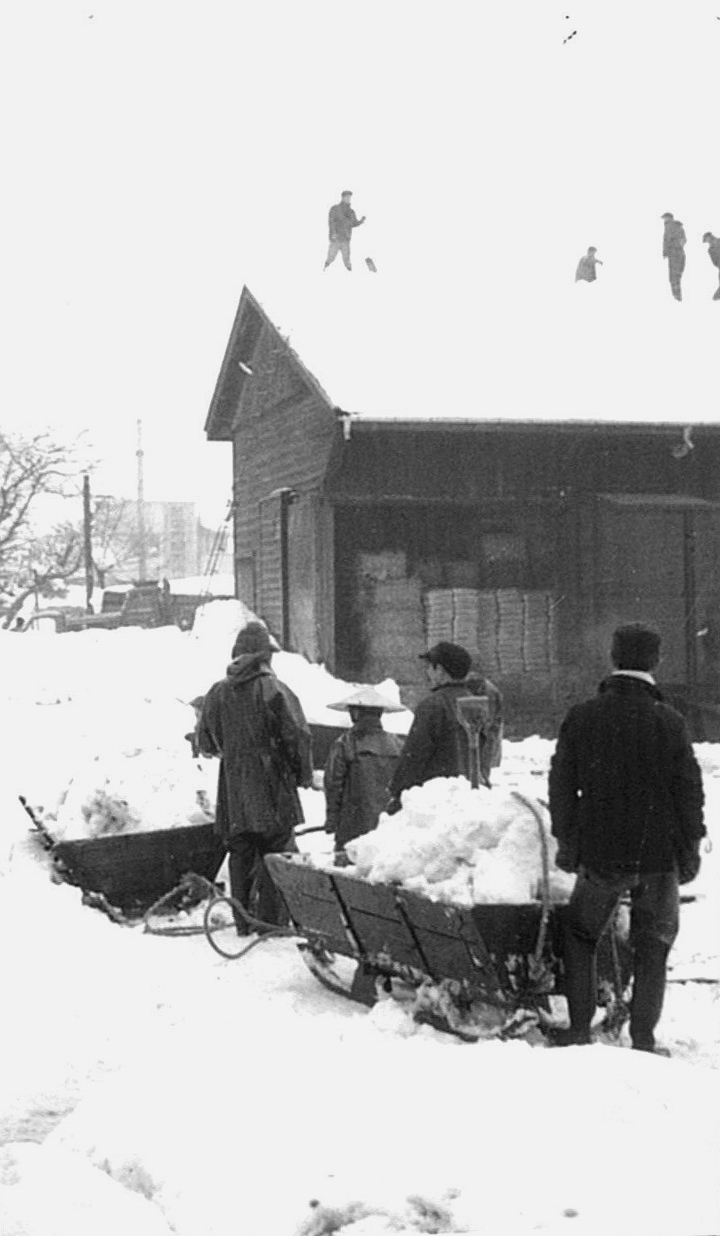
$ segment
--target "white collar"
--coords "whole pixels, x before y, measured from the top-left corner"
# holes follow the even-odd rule
[[[626,676],[638,679],[654,686],[656,683],[655,678],[649,672],[632,670],[616,670],[612,672],[614,676]]]

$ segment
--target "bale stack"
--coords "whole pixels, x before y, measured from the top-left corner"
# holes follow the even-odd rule
[[[536,677],[551,677],[558,670],[558,637],[556,615],[556,608],[553,595],[548,592],[538,590],[524,593],[524,628],[523,653],[526,672]]]
[[[497,613],[497,645],[496,652],[500,675],[505,676],[516,676],[525,673],[524,650],[524,594],[518,589],[499,589],[496,593]]]
[[[493,672],[506,677],[516,677],[527,674],[536,677],[551,677],[558,668],[557,627],[553,594],[541,590],[525,591],[514,589],[493,590],[478,593],[478,634],[477,645],[480,662],[490,677]]]
[[[430,589],[425,596],[425,624],[428,647],[440,641],[449,641],[462,645],[474,654],[477,642],[478,604],[478,591],[470,588],[454,588],[452,589]]]
[[[499,676],[501,672],[498,653],[499,639],[499,627],[500,617],[496,591],[491,591],[482,590],[477,593],[477,638],[476,642],[479,664],[483,671],[491,678]]]
[[[366,649],[365,672],[369,679],[376,682],[391,676],[401,687],[422,683],[422,665],[418,656],[426,648],[422,606],[422,584],[418,577],[407,577],[407,564],[405,554],[395,551],[382,553],[358,555],[358,569],[363,597],[362,616],[363,636]]]

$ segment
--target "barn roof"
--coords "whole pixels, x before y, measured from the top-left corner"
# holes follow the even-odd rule
[[[284,287],[277,279],[266,278],[261,300],[244,288],[206,424],[210,437],[228,437],[243,383],[252,379],[248,365],[261,323],[268,321],[287,343],[309,383],[331,408],[340,408],[359,422],[480,422],[497,425],[544,424],[720,424],[720,398],[717,381],[720,305],[705,295],[679,305],[665,286],[633,284],[627,297],[611,279],[591,285],[564,280],[546,289],[493,285],[488,289],[421,278],[413,285],[357,267],[350,275],[340,265]]]

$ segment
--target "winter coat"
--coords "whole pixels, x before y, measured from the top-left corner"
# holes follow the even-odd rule
[[[682,223],[676,220],[668,220],[665,224],[663,240],[663,257],[668,257],[677,254],[683,250],[686,243],[686,235]]]
[[[487,731],[480,736],[480,777],[488,783],[491,767],[499,765],[502,727],[502,699],[499,690],[487,679],[475,679],[471,688],[466,682],[453,681],[436,687],[419,703],[399,762],[390,786],[391,799],[398,800],[403,790],[415,785],[420,785],[435,777],[470,776],[470,751],[467,733],[460,722],[456,702],[458,698],[472,694],[486,694],[490,702],[490,716]]]
[[[388,787],[403,746],[403,738],[385,731],[379,718],[363,718],[333,743],[325,766],[324,787],[326,802],[326,831],[334,833],[336,849],[340,849],[349,841],[374,829],[388,802]]]
[[[712,263],[720,270],[720,238],[715,238],[708,243],[708,254]]]
[[[197,730],[198,746],[201,754],[221,756],[215,828],[225,841],[237,833],[253,832],[271,836],[289,832],[304,819],[297,787],[311,785],[312,778],[311,735],[299,701],[290,689],[276,678],[269,665],[253,654],[235,658],[228,668],[226,677],[212,686],[205,697]]]
[[[597,277],[596,272],[596,267],[597,259],[589,255],[584,255],[580,260],[578,264],[575,277],[575,281],[595,281]]]
[[[559,843],[559,864],[572,871],[581,866],[597,872],[669,873],[678,862],[682,880],[684,864],[695,860],[705,830],[703,820],[703,791],[700,771],[682,715],[663,702],[661,692],[650,682],[619,673],[604,679],[596,696],[571,708],[562,723],[550,767],[549,792],[552,831]]]
[[[344,243],[350,241],[353,228],[360,226],[361,222],[350,204],[341,201],[332,207],[329,212],[329,240]]]

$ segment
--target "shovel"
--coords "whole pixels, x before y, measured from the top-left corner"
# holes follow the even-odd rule
[[[470,762],[470,779],[472,788],[477,789],[480,784],[487,785],[487,780],[481,775],[480,758],[480,735],[485,732],[490,716],[489,697],[484,695],[469,695],[460,697],[456,701],[458,718],[467,735],[469,748]]]

